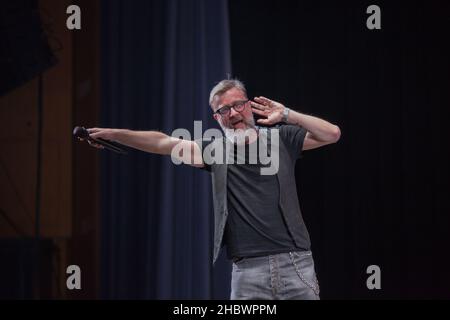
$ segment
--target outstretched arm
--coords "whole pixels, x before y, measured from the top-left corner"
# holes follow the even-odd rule
[[[340,131],[339,127],[324,120],[313,116],[307,115],[291,110],[290,109],[288,117],[287,123],[300,126],[307,130],[307,133],[303,145],[303,150],[307,150],[317,148],[329,144],[337,142],[340,137]],[[284,105],[264,97],[256,97],[254,102],[252,101],[253,112],[260,115],[267,117],[267,119],[262,119],[258,120],[259,123],[271,125],[281,121],[283,117]]]
[[[201,150],[195,141],[178,139],[157,131],[136,131],[124,129],[98,128],[91,128],[87,130],[92,138],[100,138],[116,142],[145,152],[166,155],[171,155],[175,146],[178,146],[178,150],[189,150],[189,152],[182,152],[172,155],[186,164],[187,164],[199,167],[203,167],[203,163]],[[100,147],[102,146],[94,145],[96,147]]]

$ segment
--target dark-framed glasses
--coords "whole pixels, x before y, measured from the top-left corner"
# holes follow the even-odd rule
[[[250,100],[244,100],[242,101],[238,101],[230,105],[226,105],[217,110],[215,113],[219,114],[222,116],[226,116],[230,114],[231,108],[238,112],[242,112],[249,101]]]

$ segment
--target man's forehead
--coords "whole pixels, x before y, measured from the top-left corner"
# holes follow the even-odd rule
[[[223,106],[238,100],[246,99],[246,97],[245,93],[241,90],[237,88],[232,88],[220,96],[216,96],[214,97],[214,101],[216,106],[219,107]]]

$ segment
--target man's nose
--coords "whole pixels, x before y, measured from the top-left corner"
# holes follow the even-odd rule
[[[233,108],[231,108],[230,111],[230,117],[233,117],[239,114],[239,112],[238,112]]]

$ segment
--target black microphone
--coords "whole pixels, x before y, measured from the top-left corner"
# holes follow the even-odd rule
[[[127,154],[127,150],[122,149],[123,145],[116,143],[100,138],[94,138],[90,137],[89,132],[83,127],[76,126],[73,131],[73,135],[77,138],[78,138],[98,144],[102,146],[106,149],[120,154]]]

